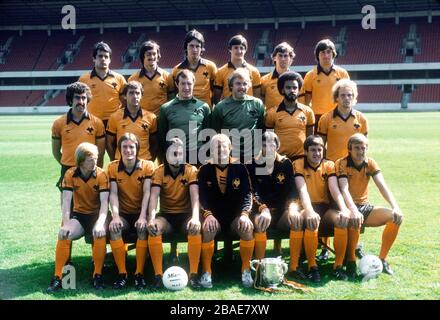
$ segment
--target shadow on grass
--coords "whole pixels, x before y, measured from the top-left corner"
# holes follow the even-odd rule
[[[127,299],[127,293],[139,293],[134,288],[133,274],[136,268],[135,256],[130,255],[127,260],[127,269],[129,276],[129,282],[126,289],[120,290],[112,290],[112,284],[117,278],[117,271],[111,255],[107,255],[103,272],[105,286],[105,290],[95,290],[92,286],[93,263],[90,256],[72,256],[72,263],[76,272],[76,290],[62,290],[54,294],[47,294],[46,289],[49,284],[54,271],[54,262],[48,263],[35,263],[8,269],[0,269],[0,299],[17,299],[36,298],[35,294],[40,293],[37,299],[82,299],[86,296],[91,299],[110,298],[118,298]],[[206,290],[193,290],[195,299],[200,299],[200,292],[213,293],[221,293],[237,286],[243,295],[256,298],[276,298],[277,294],[264,293],[253,288],[243,288],[241,282],[241,261],[238,250],[234,250],[232,260],[221,257],[215,255],[212,263],[213,277],[213,288]],[[151,263],[151,259],[147,259],[144,272],[148,287],[138,295],[130,296],[130,298],[141,299],[172,299],[181,297],[175,296],[165,289],[157,291],[152,290],[151,286],[154,279],[154,271]],[[307,287],[312,289],[324,286],[330,281],[334,281],[331,261],[319,266],[321,277],[321,283],[314,284],[309,281],[301,282]],[[180,254],[179,262],[171,261],[170,253],[165,253],[163,260],[163,270],[173,265],[177,265],[189,271],[186,253]],[[191,298],[191,291],[181,298]],[[274,256],[270,249],[267,256]],[[308,265],[303,264],[304,271]],[[284,251],[282,256],[286,256]]]

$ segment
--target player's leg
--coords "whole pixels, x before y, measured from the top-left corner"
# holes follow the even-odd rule
[[[241,228],[239,228],[240,220],[241,216],[235,218],[231,224],[231,231],[239,236],[240,240],[240,255],[242,263],[241,271],[242,273],[242,282],[245,287],[253,287],[253,281],[250,270],[250,260],[252,259],[255,243],[254,236],[253,238],[254,227],[250,219],[251,227],[249,230],[244,230]]]
[[[54,292],[60,290],[62,286],[61,282],[63,269],[70,257],[70,253],[71,245],[72,241],[78,239],[84,235],[84,229],[81,224],[77,219],[71,219],[62,227],[63,231],[60,230],[56,247],[55,262],[55,268],[54,275],[46,292]]]
[[[106,244],[107,238],[105,234],[104,236],[100,237],[93,236],[92,254],[93,258],[94,265],[93,280],[93,287],[98,290],[104,288],[104,281],[102,276],[102,272],[106,253]],[[98,219],[98,215],[95,217],[87,217],[87,221],[84,227],[86,234],[93,234],[93,230],[96,224]],[[106,234],[108,231],[108,220],[106,220],[105,224],[105,228]]]
[[[393,214],[392,210],[387,208],[381,207],[375,207],[371,212],[366,219],[365,224],[366,227],[376,227],[385,225],[382,235],[382,242],[379,257],[382,261],[383,265],[383,272],[391,275],[394,273],[390,267],[386,259],[391,248],[398,234],[400,226],[393,222]]]
[[[310,218],[303,211],[305,223],[304,240],[304,248],[308,263],[308,278],[312,280],[312,281],[316,283],[320,282],[320,276],[317,265],[316,260],[316,254],[318,246],[318,236],[319,222],[316,227],[312,226],[308,221]],[[326,210],[319,207],[314,209],[322,216]]]
[[[200,281],[201,286],[204,288],[212,288],[212,271],[211,266],[215,243],[214,243],[216,235],[220,233],[221,229],[219,221],[215,217],[214,215],[210,215],[203,219],[202,226],[202,241],[201,250],[202,270],[203,272]]]
[[[339,212],[333,209],[328,209],[322,218],[321,223],[323,227],[333,227],[334,231],[334,240],[335,258],[335,262],[333,266],[334,272],[336,279],[341,280],[347,280],[348,278],[343,269],[343,261],[345,256],[347,244],[348,233],[347,229],[348,223],[339,218],[340,216]]]
[[[289,272],[289,276],[302,280],[307,279],[299,266],[299,262],[301,251],[303,247],[304,227],[304,220],[303,213],[299,211],[299,207],[296,203],[292,203],[289,207],[284,213],[277,224],[277,228],[283,230],[287,227],[290,232],[289,237],[290,257]]]
[[[138,228],[135,229],[137,233],[136,252],[136,259],[135,284],[135,289],[140,290],[146,288],[146,282],[144,276],[144,272],[145,262],[147,257],[148,251],[148,243],[147,239],[148,235],[146,228],[142,229]]]
[[[254,255],[255,259],[262,260],[265,256],[266,249],[267,243],[267,230],[270,224],[271,218],[269,220],[265,217],[263,217],[261,213],[257,212],[252,215],[252,221],[254,225],[254,232],[255,246]]]
[[[188,228],[189,221],[192,219],[191,214],[186,214],[186,218],[182,226],[181,226],[184,232],[187,236],[187,251],[189,262],[189,275],[190,273],[189,281],[189,285],[193,288],[200,288],[200,284],[198,278],[198,269],[201,255],[202,237],[200,230],[196,231],[190,231]]]
[[[128,222],[121,214],[120,219],[122,222],[122,228],[116,230],[111,227],[109,231],[110,239],[110,243],[114,259],[118,269],[118,276],[117,280],[113,284],[113,289],[123,289],[128,282],[127,278],[126,261],[126,257],[125,244],[121,235],[132,226],[129,224],[133,221]]]
[[[148,238],[148,246],[151,257],[154,270],[155,274],[155,278],[154,287],[158,289],[163,287],[162,277],[163,273],[163,253],[162,234],[172,232],[172,227],[165,217],[161,216],[157,216],[153,222],[156,227],[156,231],[153,235],[150,231]]]

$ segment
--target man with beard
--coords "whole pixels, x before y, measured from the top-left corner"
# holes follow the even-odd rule
[[[278,91],[284,98],[278,107],[270,109],[267,113],[265,121],[266,128],[274,130],[280,140],[280,145],[279,154],[287,156],[292,162],[304,156],[304,150],[303,146],[305,140],[308,136],[313,134],[314,124],[314,114],[311,108],[298,102],[297,100],[298,94],[301,89],[303,82],[301,75],[293,71],[289,71],[282,74],[279,78],[277,83]]]

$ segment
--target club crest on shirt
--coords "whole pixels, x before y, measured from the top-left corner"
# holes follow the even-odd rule
[[[203,71],[203,74],[206,80],[207,79],[208,79],[209,74],[206,70],[204,73]]]
[[[234,180],[233,178],[232,185],[234,189],[238,189],[240,185],[241,182],[239,178],[235,178]]]
[[[90,135],[91,134],[92,134],[94,130],[94,128],[90,126],[86,129]]]
[[[179,181],[183,184],[181,185],[185,186],[188,185],[188,180],[184,178]]]
[[[99,190],[99,185],[94,185],[93,188],[95,191],[96,192],[100,191]]]
[[[165,86],[165,82],[163,81],[162,80],[159,84],[159,85],[162,90]]]
[[[276,182],[279,184],[284,184],[285,178],[285,177],[284,173],[278,173],[276,177]]]
[[[141,126],[145,132],[146,130],[147,132],[148,126],[148,124],[147,123],[143,123]]]

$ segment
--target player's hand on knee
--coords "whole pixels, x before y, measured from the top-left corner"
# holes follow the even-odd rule
[[[197,218],[193,218],[189,220],[187,224],[187,229],[189,234],[196,234],[200,232],[201,226],[200,220]]]
[[[259,231],[263,232],[266,231],[269,226],[271,222],[271,217],[270,210],[267,208],[266,208],[262,210],[262,211],[256,218],[256,219],[255,223]]]
[[[400,209],[401,208],[395,207],[397,208],[393,208],[392,212],[393,216],[393,221],[396,225],[400,226],[403,221],[403,214]]]
[[[152,220],[148,223],[147,228],[147,229],[150,235],[153,236],[157,236],[159,229],[156,221],[154,220]]]
[[[59,231],[59,239],[63,240],[67,240],[69,236],[70,232],[70,230],[64,226],[62,226]]]
[[[250,219],[247,215],[243,214],[240,218],[238,224],[238,230],[241,232],[248,232],[252,231],[253,227],[252,221]]]
[[[357,210],[353,211],[351,211],[350,221],[350,225],[355,228],[360,228],[362,225],[364,221],[364,216]]]
[[[216,218],[211,214],[212,215],[207,216],[205,219],[203,226],[204,230],[208,232],[213,233],[217,231],[219,227],[219,224]]]
[[[288,218],[291,229],[296,230],[301,230],[303,227],[303,217],[299,214],[289,214]]]
[[[101,238],[105,236],[106,235],[105,226],[100,224],[97,224],[93,229],[93,233],[92,231],[93,237],[97,238]]]
[[[350,218],[350,212],[348,211],[341,211],[338,216],[338,220],[337,225],[339,228],[347,228]]]
[[[306,225],[307,229],[311,230],[315,230],[318,228],[320,220],[320,215],[315,212],[308,214],[306,220]]]
[[[115,233],[119,233],[121,230],[123,226],[123,223],[120,217],[116,217],[114,218],[113,218],[109,225],[109,228],[110,232]]]
[[[142,233],[147,231],[147,220],[145,218],[139,217],[139,218],[135,223],[135,228],[136,228],[138,232]]]

